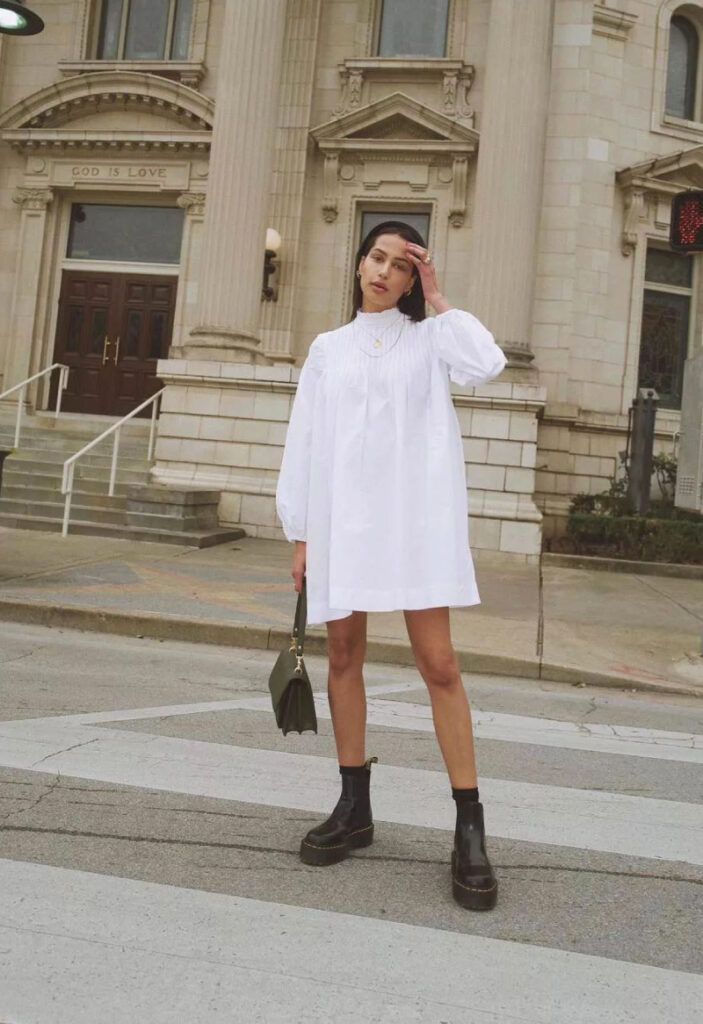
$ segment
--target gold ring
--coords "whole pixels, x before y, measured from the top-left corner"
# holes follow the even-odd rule
[[[426,256],[424,257],[423,261],[425,264],[429,264],[432,260],[432,255],[428,252]]]

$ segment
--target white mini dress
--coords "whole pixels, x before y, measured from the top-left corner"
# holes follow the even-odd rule
[[[491,334],[474,315],[456,308],[416,323],[395,308],[378,313],[357,313],[353,322],[315,337],[302,368],[290,418],[276,493],[276,509],[288,541],[306,540],[306,570],[309,624],[347,617],[355,610],[378,611],[471,605],[480,603],[469,545],[466,473],[461,433],[450,392],[450,379],[460,385],[474,385],[493,378],[503,370],[506,360]]]

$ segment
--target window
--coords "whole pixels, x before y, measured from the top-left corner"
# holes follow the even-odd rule
[[[170,264],[179,264],[184,211],[180,208],[90,204],[72,204],[67,256],[73,259]]]
[[[96,58],[107,60],[187,60],[189,52],[189,43],[193,0],[102,0],[100,7]]]
[[[691,256],[650,247],[646,258],[645,281],[640,347],[638,387],[653,387],[659,394],[661,408],[680,409],[684,362],[687,356],[691,305],[693,261]]]
[[[382,0],[378,51],[378,55],[388,57],[404,56],[427,57],[445,57],[449,0]]]
[[[687,120],[694,120],[696,116],[696,85],[699,49],[698,29],[688,19],[680,16],[675,16],[671,18],[667,71],[666,96],[666,113]]]
[[[424,212],[395,210],[381,211],[363,212],[361,220],[361,233],[358,244],[364,239],[369,231],[377,225],[385,221],[394,220],[405,222],[417,230],[427,243],[430,215]]]

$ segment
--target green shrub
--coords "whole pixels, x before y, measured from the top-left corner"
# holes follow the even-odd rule
[[[591,555],[637,560],[697,564],[703,564],[703,517],[659,519],[641,516],[614,516],[593,514],[571,513],[567,523],[567,545],[574,554]]]

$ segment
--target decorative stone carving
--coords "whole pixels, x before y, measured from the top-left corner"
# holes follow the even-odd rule
[[[631,255],[637,245],[639,224],[643,217],[645,210],[645,190],[641,188],[634,188],[625,193],[624,200],[625,211],[622,244],[622,253],[626,256]]]
[[[324,192],[322,209],[324,220],[329,223],[333,223],[338,214],[338,203],[337,199],[339,154],[336,150],[325,153],[323,178],[324,182]]]
[[[453,184],[450,218],[451,225],[462,226],[465,218],[469,158],[476,154],[479,135],[471,128],[400,93],[395,93],[378,101],[342,115],[312,129],[310,133],[324,156],[322,215],[327,222],[334,222],[338,213],[338,193],[341,181],[361,181],[365,191],[378,190],[383,180],[403,181],[411,192],[427,192],[430,166],[438,167],[438,180],[443,184]],[[350,175],[347,169],[353,160],[357,172]],[[393,163],[393,171],[382,166]]]
[[[205,193],[191,192],[186,192],[179,195],[176,201],[178,206],[184,209],[188,215],[198,217],[203,217],[205,208],[206,197]]]
[[[449,219],[452,226],[456,228],[463,226],[466,212],[467,192],[468,161],[466,156],[458,154],[454,156],[452,182],[452,203],[449,214]]]
[[[22,188],[17,188],[12,198],[14,203],[21,206],[23,210],[44,212],[53,199],[54,195],[52,189],[40,188]]]
[[[475,113],[468,101],[468,94],[473,83],[475,71],[474,66],[466,66],[466,70],[461,72],[454,70],[444,72],[442,89],[443,97],[443,109],[446,114],[468,121],[473,125]]]
[[[413,82],[423,78],[437,82],[440,87],[437,105],[444,113],[462,120],[468,120],[473,127],[474,112],[467,99],[475,74],[474,66],[458,61],[445,59],[411,58],[394,57],[390,58],[377,57],[365,59],[348,59],[339,65],[340,85],[340,99],[333,113],[338,116],[359,108],[362,104],[363,85],[368,80],[377,80],[391,77],[394,82],[402,81],[404,77]]]
[[[0,117],[0,137],[18,150],[45,149],[108,149],[112,150],[153,149],[209,151],[215,104],[212,100],[180,84],[137,71],[101,71],[79,75],[52,84],[15,104]],[[173,121],[173,130],[165,132],[162,127],[154,131],[140,125],[139,129],[96,129],[87,134],[83,128],[72,129],[70,122],[85,115],[131,109],[141,114],[154,113]]]

